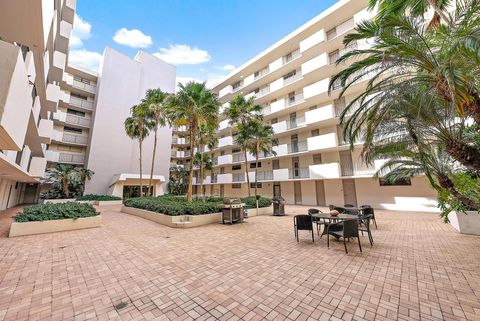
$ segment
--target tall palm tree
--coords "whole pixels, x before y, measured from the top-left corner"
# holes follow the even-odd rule
[[[241,129],[246,127],[248,122],[252,120],[263,121],[262,107],[254,102],[255,97],[246,98],[237,94],[232,99],[224,112],[225,117],[228,119],[231,126],[235,126],[238,134],[235,143],[241,147],[244,154],[244,162],[246,179],[247,181],[248,195],[251,196],[250,187],[250,182],[248,172],[248,168],[247,149],[245,144],[248,138],[243,135],[249,132]]]
[[[75,168],[75,175],[78,180],[81,183],[80,187],[82,196],[85,190],[85,185],[87,181],[91,180],[92,176],[93,178],[94,173],[93,171],[87,168],[82,167],[79,167]]]
[[[151,165],[148,192],[153,191],[152,184],[153,175],[155,160],[157,146],[158,132],[158,128],[166,126],[168,122],[168,120],[164,112],[166,100],[170,94],[167,93],[158,88],[159,89],[151,89],[147,90],[145,97],[142,101],[146,106],[146,110],[147,114],[151,121],[153,127],[154,137],[154,142]]]
[[[255,169],[255,196],[257,200],[257,209],[258,207],[258,162],[260,153],[267,155],[273,154],[272,155],[276,156],[276,152],[273,150],[273,146],[278,145],[278,140],[274,136],[274,131],[271,125],[266,125],[256,120],[250,120],[246,125],[242,127],[246,134],[249,138],[247,142],[247,148],[255,157],[256,164]]]
[[[428,31],[425,19],[400,16],[390,16],[382,21],[364,22],[358,25],[355,33],[347,35],[344,42],[346,46],[360,40],[374,39],[373,44],[369,47],[349,51],[337,60],[337,65],[353,59],[352,64],[331,78],[329,90],[331,92],[336,88],[334,84],[340,82],[343,87],[339,96],[343,96],[348,89],[362,80],[368,79],[365,91],[350,103],[341,115],[341,120],[343,124],[354,105],[356,109],[352,116],[352,120],[345,125],[345,135],[352,143],[361,131],[360,123],[356,122],[363,112],[371,108],[373,100],[381,101],[385,95],[389,95],[400,87],[407,92],[417,92],[419,96],[426,93],[438,97],[461,117],[471,116],[478,125],[480,121],[480,86],[478,80],[480,70],[478,62],[480,43],[480,19],[477,14],[480,9],[478,0],[468,0],[469,6],[458,6],[452,17],[453,27],[443,25]],[[461,163],[476,170],[480,170],[480,150],[470,143],[460,139],[450,139],[445,141],[447,153]],[[384,111],[378,104],[377,108],[379,113]]]
[[[218,139],[216,136],[216,132],[218,125],[212,122],[213,126],[208,127],[206,123],[199,126],[197,134],[197,151],[194,157],[194,165],[199,167],[200,186],[201,190],[201,196],[203,196],[204,171],[207,170],[211,170],[212,164],[212,159],[209,154],[204,152],[206,146],[212,146],[212,151],[214,145]]]
[[[204,124],[208,127],[218,127],[218,113],[220,104],[215,94],[208,90],[205,83],[197,83],[192,81],[184,85],[180,83],[178,85],[179,89],[177,93],[170,97],[166,112],[169,118],[172,119],[175,125],[182,124],[186,124],[189,131],[190,151],[193,159],[193,154],[197,141],[197,132],[200,125]],[[190,165],[189,172],[189,178],[187,194],[187,199],[190,203],[192,199],[193,164]]]
[[[139,173],[140,193],[140,197],[144,196],[143,195],[143,183],[142,179],[143,173],[142,159],[143,151],[143,143],[144,139],[148,136],[151,125],[151,121],[149,120],[147,111],[146,104],[142,103],[131,108],[131,116],[124,121],[124,125],[126,133],[130,138],[134,139],[138,139],[139,143]]]
[[[53,181],[53,185],[59,188],[63,193],[63,197],[68,198],[70,197],[70,185],[75,178],[75,170],[73,166],[61,164],[57,164],[54,170],[49,173],[49,178]]]

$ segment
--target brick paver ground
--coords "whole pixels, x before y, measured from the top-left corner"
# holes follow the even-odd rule
[[[379,229],[373,231],[374,247],[370,248],[367,237],[363,237],[364,253],[359,253],[356,242],[351,242],[349,255],[345,255],[342,243],[334,242],[329,250],[324,238],[312,244],[305,231],[299,244],[294,239],[291,217],[256,217],[241,225],[227,226],[216,224],[187,230],[173,229],[136,217],[120,213],[118,207],[103,207],[104,227],[93,229],[7,239],[9,217],[16,209],[0,213],[0,320],[480,320],[480,237],[459,235],[448,225],[443,224],[436,214],[377,211]],[[304,208],[289,206],[288,213],[304,213]],[[125,302],[125,307],[117,310],[114,306]]]

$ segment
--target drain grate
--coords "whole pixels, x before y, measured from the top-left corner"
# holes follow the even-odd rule
[[[126,302],[121,302],[115,305],[114,306],[114,307],[117,311],[122,309],[126,307],[129,304]]]

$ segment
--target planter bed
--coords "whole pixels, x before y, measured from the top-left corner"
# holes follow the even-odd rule
[[[459,233],[464,234],[480,235],[480,213],[473,211],[468,211],[464,213],[462,212],[452,211],[448,216],[450,223]]]
[[[55,204],[60,203],[73,202],[77,201],[73,198],[69,199],[46,199],[44,200],[44,204]]]
[[[273,206],[269,206],[269,207],[258,208],[258,213],[256,208],[251,208],[247,210],[248,212],[248,217],[251,217],[263,215],[273,215]]]
[[[123,200],[110,200],[108,201],[90,201],[95,205],[99,206],[114,205],[122,205]],[[83,201],[78,201],[81,202]]]
[[[28,235],[40,234],[74,230],[98,227],[102,225],[101,215],[96,216],[73,219],[48,220],[44,221],[20,222],[12,222],[10,230],[9,237],[23,236]]]
[[[174,228],[188,228],[200,226],[215,223],[221,222],[222,218],[222,213],[216,213],[197,215],[180,215],[174,216],[162,214],[160,213],[132,207],[122,206],[122,212],[128,214],[133,215],[165,225]]]

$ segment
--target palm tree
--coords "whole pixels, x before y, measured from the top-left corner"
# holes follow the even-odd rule
[[[57,164],[55,169],[49,173],[50,178],[53,182],[53,185],[59,187],[63,194],[63,197],[68,198],[70,197],[70,186],[72,182],[75,178],[75,171],[74,167],[67,165],[61,164]]]
[[[143,168],[142,164],[143,144],[144,139],[148,136],[151,127],[151,122],[148,117],[147,111],[146,104],[142,103],[131,108],[131,116],[125,120],[124,125],[126,133],[130,138],[134,139],[138,139],[139,143],[139,166],[140,196],[141,198],[143,195],[143,184],[142,180]]]
[[[164,112],[165,104],[169,94],[162,91],[158,88],[159,89],[151,89],[147,90],[145,97],[142,101],[146,106],[146,111],[152,123],[154,134],[154,144],[153,149],[151,166],[150,173],[149,186],[148,190],[149,192],[153,191],[152,187],[152,183],[155,160],[157,146],[158,132],[158,128],[166,126],[168,122],[167,118]]]
[[[255,97],[246,98],[237,94],[231,99],[229,106],[225,109],[224,114],[229,121],[230,126],[235,126],[238,134],[235,143],[241,147],[244,154],[244,159],[245,173],[247,182],[248,194],[250,197],[250,182],[248,172],[248,164],[246,143],[249,138],[240,134],[242,126],[244,129],[249,121],[254,120],[263,121],[262,107],[254,102]],[[247,133],[247,131],[243,131],[243,135]]]
[[[91,170],[87,168],[82,167],[79,167],[75,168],[75,175],[78,180],[78,182],[79,180],[81,184],[80,187],[82,196],[83,194],[85,189],[85,185],[87,181],[91,180],[91,179],[94,174],[95,173]]]
[[[216,130],[218,125],[215,123],[211,123],[215,126],[209,128],[206,123],[199,126],[197,136],[197,153],[195,154],[193,164],[199,167],[201,195],[202,196],[204,195],[203,190],[204,174],[204,170],[211,170],[213,165],[211,156],[204,152],[206,146],[212,147],[211,152],[218,139],[216,136]]]
[[[278,140],[274,136],[274,131],[271,125],[265,125],[257,120],[250,120],[246,125],[241,127],[241,131],[245,131],[244,135],[249,137],[246,144],[247,148],[255,157],[256,164],[255,169],[255,195],[257,202],[257,209],[258,207],[258,190],[257,192],[258,184],[258,160],[261,153],[268,155],[272,154],[272,155],[276,156],[276,152],[273,150],[273,146],[278,145]]]
[[[427,23],[423,19],[401,16],[391,16],[380,21],[359,23],[355,33],[347,35],[344,42],[346,46],[361,40],[376,39],[369,48],[351,50],[337,60],[338,65],[351,59],[355,60],[351,65],[331,78],[329,90],[331,93],[339,81],[342,86],[340,96],[359,81],[369,78],[366,86],[366,90],[350,103],[341,115],[341,122],[345,123],[347,116],[355,105],[356,110],[351,119],[344,128],[345,137],[353,142],[362,130],[362,123],[357,121],[366,110],[377,110],[379,114],[386,111],[378,104],[372,108],[372,101],[382,101],[384,96],[389,95],[399,87],[408,92],[415,92],[419,95],[427,94],[438,97],[461,117],[470,116],[480,125],[480,86],[477,79],[480,74],[477,58],[480,41],[477,35],[480,31],[480,21],[477,13],[480,9],[480,3],[475,0],[469,0],[469,6],[458,6],[452,17],[453,27],[443,25],[427,31]],[[480,150],[467,141],[451,138],[444,140],[447,153],[462,164],[476,170],[480,169]],[[376,121],[374,116],[371,120]]]
[[[186,124],[189,131],[190,150],[193,159],[193,154],[197,141],[197,132],[199,127],[203,124],[209,127],[218,127],[218,113],[220,104],[215,94],[208,90],[205,83],[198,83],[191,81],[185,85],[178,83],[179,91],[170,97],[166,112],[169,118],[172,119],[175,125],[182,124]],[[189,171],[189,178],[187,194],[187,199],[190,203],[192,197],[193,164],[191,164]]]

